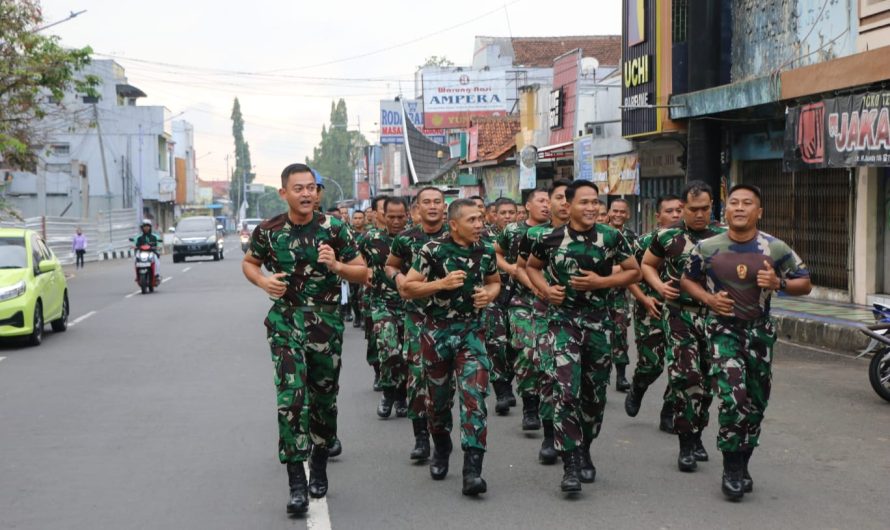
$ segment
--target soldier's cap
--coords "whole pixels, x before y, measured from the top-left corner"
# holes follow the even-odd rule
[[[320,188],[324,188],[323,180],[322,177],[319,172],[314,169],[310,169],[315,179],[316,185]]]

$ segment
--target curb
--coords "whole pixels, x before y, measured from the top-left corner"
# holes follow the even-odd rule
[[[103,261],[115,259],[120,259],[133,257],[133,253],[132,249],[123,249],[121,250],[115,250],[103,252],[98,254],[98,261]]]
[[[866,348],[869,343],[869,338],[860,332],[861,325],[853,322],[784,310],[773,310],[773,316],[777,325],[777,333],[779,337],[795,343],[822,348],[845,355],[854,356]]]

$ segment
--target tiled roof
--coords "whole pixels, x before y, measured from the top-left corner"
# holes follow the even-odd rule
[[[598,35],[594,36],[531,37],[513,37],[512,42],[514,53],[514,66],[539,67],[552,67],[554,59],[565,53],[577,48],[581,48],[583,57],[592,57],[597,59],[602,66],[616,66],[620,65],[622,40],[621,35]]]
[[[515,136],[520,130],[519,117],[481,117],[473,118],[472,124],[478,126],[478,160],[495,160],[515,145]]]

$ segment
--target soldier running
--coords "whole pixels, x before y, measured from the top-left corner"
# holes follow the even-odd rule
[[[373,324],[371,312],[371,307],[377,304],[372,289],[363,289],[362,300],[364,323],[364,334],[366,341],[366,361],[372,368],[374,372],[373,387],[374,391],[382,391],[380,384],[380,365],[376,349],[377,343],[373,328]],[[371,223],[363,236],[359,241],[359,250],[367,248],[361,243],[372,238],[378,233],[386,230],[383,208],[387,195],[375,196],[371,201],[373,214]],[[364,255],[364,259],[368,262],[369,256]]]
[[[631,318],[630,307],[626,288],[612,289],[609,296],[610,304],[610,322],[613,328],[610,338],[610,345],[612,352],[612,358],[616,373],[616,390],[620,392],[628,392],[630,385],[626,378],[626,368],[629,363],[627,333]],[[610,226],[621,232],[633,250],[638,235],[625,226],[630,217],[630,206],[628,201],[622,198],[618,198],[613,200],[609,208],[608,217]]]
[[[716,394],[719,400],[719,425],[717,444],[723,455],[722,491],[729,500],[737,501],[753,490],[753,481],[748,470],[748,463],[755,447],[759,445],[761,426],[770,395],[772,351],[776,340],[775,325],[770,317],[770,300],[774,291],[781,291],[790,295],[807,295],[811,290],[809,272],[800,258],[785,242],[758,230],[757,225],[763,211],[761,191],[755,186],[737,183],[730,191],[725,212],[729,231],[698,243],[691,254],[681,284],[683,290],[712,310],[706,325],[713,362],[710,373],[715,379]]]
[[[448,207],[449,234],[426,243],[417,254],[402,286],[403,294],[410,299],[426,298],[424,328],[421,336],[422,352],[428,391],[428,420],[434,443],[430,472],[433,480],[442,480],[447,476],[449,456],[452,449],[451,436],[455,379],[460,398],[460,436],[464,457],[462,494],[472,496],[487,492],[487,484],[481,476],[482,464],[487,438],[487,416],[485,398],[488,392],[490,361],[485,350],[484,333],[480,312],[497,297],[500,285],[493,248],[480,242],[483,225],[483,213],[471,200],[457,199]]]
[[[565,189],[570,215],[569,223],[553,230],[532,245],[526,271],[533,284],[545,295],[550,303],[547,314],[548,326],[546,341],[555,358],[554,385],[556,449],[563,454],[564,474],[561,484],[562,492],[572,493],[581,492],[581,483],[595,481],[595,470],[590,453],[590,444],[599,435],[606,401],[606,393],[611,365],[611,358],[605,321],[608,317],[607,290],[626,286],[640,280],[640,270],[625,239],[617,230],[596,222],[599,189],[590,181],[574,181]],[[621,266],[621,272],[613,272],[613,263]]]
[[[311,168],[302,164],[291,164],[282,171],[279,195],[288,203],[288,212],[264,221],[254,231],[242,264],[243,273],[250,282],[264,290],[274,302],[265,321],[272,359],[275,365],[279,432],[279,460],[287,466],[290,490],[287,512],[293,514],[305,513],[308,509],[307,493],[314,497],[325,497],[328,487],[326,467],[329,450],[337,436],[337,398],[344,324],[338,309],[341,280],[364,282],[367,270],[346,225],[335,218],[313,211],[318,189]],[[310,477],[307,485],[303,462],[309,459]],[[274,273],[267,277],[260,268],[264,265]]]

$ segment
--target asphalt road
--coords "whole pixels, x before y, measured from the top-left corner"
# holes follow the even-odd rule
[[[705,434],[712,460],[692,475],[676,471],[677,439],[657,431],[658,391],[649,394],[638,417],[632,420],[623,413],[623,395],[611,390],[602,435],[593,448],[598,480],[574,500],[559,493],[561,466],[543,467],[535,461],[541,435],[521,432],[518,408],[507,417],[491,417],[484,473],[490,492],[475,500],[460,494],[461,454],[456,450],[448,479],[433,483],[425,466],[412,465],[407,457],[413,442],[409,420],[376,418],[377,393],[372,391],[361,332],[347,325],[340,399],[340,434],[345,452],[328,466],[331,486],[326,504],[313,503],[308,520],[286,517],[286,472],[277,461],[277,429],[271,364],[261,323],[270,302],[241,276],[237,241],[230,241],[226,261],[191,260],[175,266],[166,255],[161,270],[168,279],[155,294],[137,295],[129,261],[92,263],[69,280],[73,325],[64,335],[48,332],[42,347],[1,346],[0,359],[0,529],[139,529],[354,528],[707,528],[747,526],[757,528],[887,528],[890,512],[885,490],[890,476],[890,407],[868,388],[865,363],[781,344],[776,354],[773,396],[764,426],[763,444],[750,463],[756,491],[739,504],[725,502],[719,489],[721,468],[712,426]]]

